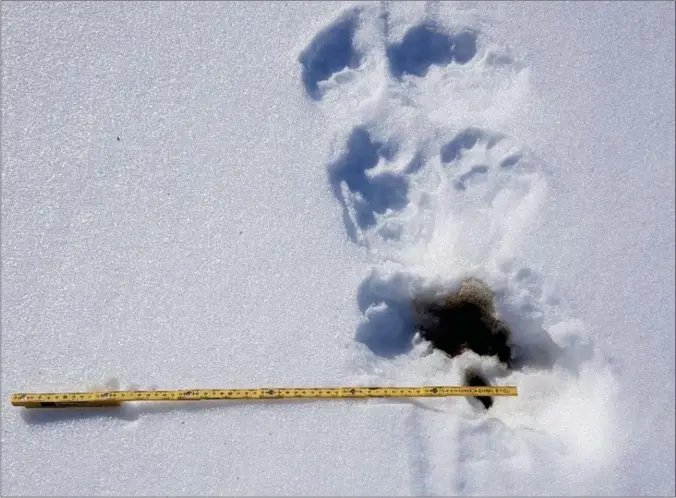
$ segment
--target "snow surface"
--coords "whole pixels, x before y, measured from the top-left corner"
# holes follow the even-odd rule
[[[674,2],[627,3],[344,3],[2,2],[2,494],[265,495],[674,494]],[[103,384],[115,388],[165,388],[458,383],[462,366],[481,362],[496,383],[518,385],[519,398],[498,398],[490,412],[480,413],[464,399],[129,405],[117,411],[31,412],[10,406],[8,396],[15,391],[84,389]],[[511,373],[469,354],[451,361],[410,336],[406,328],[412,295],[455,288],[470,274],[492,284],[500,313],[513,329],[516,343],[529,362]]]

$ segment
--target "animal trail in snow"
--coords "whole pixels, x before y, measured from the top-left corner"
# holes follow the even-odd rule
[[[447,25],[429,14],[412,22],[403,17],[396,23],[385,2],[375,7],[367,3],[348,9],[319,31],[299,55],[302,82],[308,95],[327,113],[327,126],[350,123],[335,130],[335,144],[326,163],[327,180],[343,216],[345,230],[350,240],[364,249],[374,264],[356,293],[363,318],[356,328],[355,340],[371,353],[368,367],[376,376],[416,383],[517,384],[521,392],[517,401],[496,397],[467,401],[491,409],[486,416],[466,419],[460,410],[453,422],[419,414],[407,424],[413,492],[444,495],[476,489],[475,466],[481,463],[483,451],[497,470],[504,461],[502,454],[491,454],[492,436],[505,449],[515,440],[520,446],[519,458],[537,458],[546,446],[554,452],[574,454],[577,448],[552,429],[550,414],[568,403],[573,387],[581,388],[580,375],[588,375],[587,362],[599,360],[581,324],[561,315],[557,296],[545,289],[544,279],[535,271],[515,263],[522,232],[529,230],[546,197],[547,184],[539,159],[504,127],[505,115],[518,114],[529,74],[510,51],[491,42],[479,23]],[[483,283],[492,292],[492,305],[477,314],[467,302],[445,310],[437,305],[453,298],[470,278]],[[455,459],[454,483],[437,491],[430,474],[440,477],[436,459]],[[449,424],[454,426],[454,457],[441,445],[423,444],[441,431],[449,432]],[[422,323],[414,302],[438,303],[430,308],[437,327]],[[580,417],[587,408],[600,410],[597,395],[577,401]],[[510,459],[500,474],[526,479]],[[607,376],[598,375],[597,386],[607,386]],[[493,413],[506,422],[490,421]],[[484,324],[484,334],[472,335]]]
[[[339,72],[352,71],[368,85],[378,81],[381,86],[362,93],[369,96],[372,113],[356,112],[352,129],[342,131],[343,140],[327,167],[328,177],[334,196],[342,207],[345,230],[352,241],[366,248],[380,261],[397,261],[408,272],[410,266],[425,260],[439,245],[460,246],[463,239],[481,241],[488,251],[497,249],[509,228],[507,218],[521,206],[541,184],[541,179],[527,152],[504,133],[478,126],[430,123],[423,109],[415,116],[428,131],[411,136],[410,123],[398,118],[400,95],[418,81],[423,81],[432,67],[452,71],[456,78],[469,78],[497,63],[508,66],[513,60],[506,54],[497,61],[494,50],[480,50],[479,32],[467,27],[448,29],[435,20],[424,19],[405,29],[399,39],[391,39],[383,24],[384,15],[377,16],[366,8],[349,8],[319,32],[299,55],[304,88],[314,100],[322,100],[328,90],[342,84],[334,78]],[[367,322],[358,328],[356,338],[384,357],[405,352],[415,324],[406,304],[416,297],[411,291],[397,300],[378,301],[377,293],[370,294],[373,299],[363,310]],[[364,63],[379,51],[388,69],[377,74],[381,80],[368,78],[374,66]],[[370,47],[359,34],[370,22],[374,36]],[[463,263],[486,264],[486,254],[470,246],[476,260]],[[371,280],[366,280],[360,292],[362,302],[366,297]],[[472,233],[460,233],[464,226],[472,225]],[[485,218],[483,223],[475,224],[478,216]]]

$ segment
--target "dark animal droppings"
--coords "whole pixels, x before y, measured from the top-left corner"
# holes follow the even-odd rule
[[[488,382],[480,372],[474,370],[468,369],[465,373],[464,380],[464,384],[471,387],[485,387],[490,385]],[[491,408],[493,404],[493,399],[489,396],[478,396],[474,398],[477,400],[487,409]]]
[[[494,356],[508,368],[512,366],[511,335],[509,328],[495,314],[492,291],[482,282],[474,279],[468,279],[463,282],[459,291],[448,295],[440,302],[416,303],[415,307],[419,318],[416,326],[423,338],[431,343],[433,347],[452,357],[458,356],[466,350],[470,350],[481,356]],[[488,382],[479,371],[465,371],[465,383],[470,386],[488,386]],[[491,397],[476,397],[487,408],[493,405]]]

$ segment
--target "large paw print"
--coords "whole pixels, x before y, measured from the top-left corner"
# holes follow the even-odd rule
[[[365,124],[351,129],[341,155],[328,165],[330,183],[334,194],[342,207],[346,230],[352,241],[378,252],[389,252],[390,256],[406,247],[427,242],[434,234],[437,223],[443,223],[444,216],[475,212],[479,210],[497,210],[492,219],[498,219],[506,213],[497,212],[513,207],[528,199],[539,180],[536,164],[528,152],[503,134],[476,127],[463,128],[454,133],[444,134],[412,147],[402,142],[394,135],[384,140],[375,139]],[[377,123],[371,123],[369,127],[376,128]],[[478,226],[474,229],[479,233],[482,228]],[[493,206],[498,198],[499,205]]]
[[[321,100],[330,86],[329,81],[346,72],[364,72],[372,69],[361,66],[369,52],[383,50],[389,73],[397,81],[409,75],[424,77],[431,66],[465,65],[474,59],[478,51],[476,33],[470,29],[450,30],[434,20],[426,20],[409,28],[399,40],[389,41],[384,28],[379,36],[380,40],[376,43],[364,44],[358,48],[356,39],[359,27],[365,23],[382,22],[386,14],[374,18],[368,14],[368,10],[359,7],[346,10],[338,18],[318,32],[298,57],[301,68],[302,79],[305,89],[310,97],[317,101]],[[489,64],[494,58],[490,53],[488,59]]]

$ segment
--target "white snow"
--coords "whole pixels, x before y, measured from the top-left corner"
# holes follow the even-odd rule
[[[357,2],[57,3],[2,2],[2,495],[373,495],[674,494],[674,168],[674,2],[622,3]],[[485,414],[465,399],[155,404],[129,404],[118,410],[30,411],[9,405],[11,392],[113,388],[155,388],[457,384],[464,366],[480,363],[495,383],[518,385],[518,398],[499,398]],[[491,360],[469,354],[450,360],[410,335],[407,325],[411,297],[453,289],[469,274],[492,285],[499,312],[511,328],[526,366],[508,372]]]

